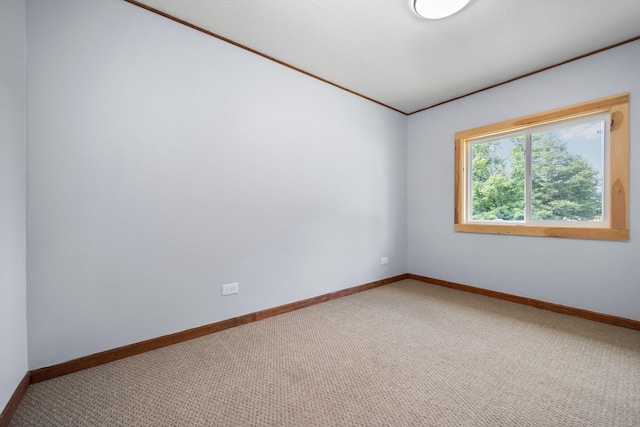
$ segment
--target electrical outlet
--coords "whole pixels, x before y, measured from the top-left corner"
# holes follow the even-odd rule
[[[223,296],[240,293],[239,292],[239,283],[233,283],[229,284],[226,284],[221,286],[222,294]]]
[[[388,264],[388,257],[382,257],[380,263],[383,265]]]

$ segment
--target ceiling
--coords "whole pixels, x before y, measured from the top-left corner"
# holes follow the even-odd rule
[[[391,108],[408,114],[566,61],[640,36],[640,0],[474,0],[458,14],[439,20],[426,20],[413,13],[412,0],[139,0],[127,0],[190,24]]]

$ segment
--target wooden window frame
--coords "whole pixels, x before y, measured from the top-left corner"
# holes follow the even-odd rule
[[[477,233],[576,238],[625,241],[629,240],[628,211],[629,161],[629,93],[616,95],[505,121],[458,132],[455,133],[454,188],[454,231]],[[513,223],[506,223],[473,222],[468,220],[468,197],[467,160],[468,141],[489,136],[526,129],[531,127],[602,112],[609,113],[611,119],[609,147],[609,187],[605,195],[608,199],[608,224],[603,225],[566,226]]]

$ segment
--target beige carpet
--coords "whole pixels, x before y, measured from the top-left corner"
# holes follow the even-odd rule
[[[30,386],[10,426],[20,426],[640,426],[640,332],[588,321],[410,280],[378,288]]]

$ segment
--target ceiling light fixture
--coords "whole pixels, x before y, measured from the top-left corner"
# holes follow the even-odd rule
[[[454,14],[464,8],[471,0],[414,0],[414,8],[417,14],[428,19],[439,19],[447,17]]]

